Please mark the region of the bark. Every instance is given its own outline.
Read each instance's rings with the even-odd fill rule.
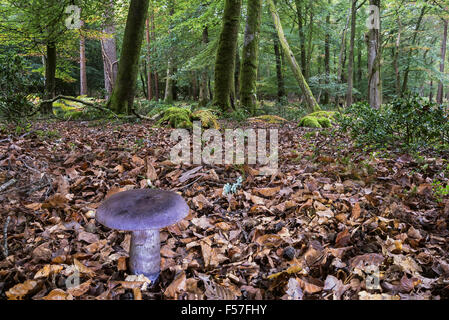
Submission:
[[[310,6],[310,14],[309,27],[308,42],[307,55],[306,64],[306,68],[305,79],[308,80],[311,74],[311,67],[312,63],[311,62],[311,58],[313,54],[314,48],[313,41],[312,43],[313,37],[314,15],[313,8],[311,4],[309,4]]]
[[[89,94],[88,93],[87,79],[86,66],[86,54],[85,37],[81,28],[80,33],[80,94],[81,96]],[[84,24],[84,22],[82,22],[82,27]]]
[[[275,34],[273,38],[274,46],[274,50],[276,61],[276,68],[277,82],[278,90],[277,94],[278,102],[282,102],[282,98],[285,94],[284,80],[283,78],[282,67],[281,54],[279,44],[279,40]]]
[[[326,72],[325,82],[326,86],[328,86],[330,82],[330,36],[329,32],[330,28],[330,12],[329,12],[326,17],[326,24],[325,45],[325,62],[324,60],[325,68],[325,74]],[[324,101],[323,101],[325,105],[329,104],[329,90],[326,88],[324,95]],[[331,0],[328,0],[329,8],[331,4]]]
[[[143,40],[145,23],[147,16],[149,4],[149,0],[131,0],[127,20],[123,42],[119,67],[117,81],[108,104],[109,108],[117,113],[132,113],[138,73],[139,62],[139,58]]]
[[[446,50],[447,44],[448,22],[448,21],[449,20],[444,20],[444,27],[442,44],[441,49],[441,53],[440,72],[444,75],[445,65]],[[442,105],[443,101],[443,93],[444,95],[443,83],[444,82],[440,81],[438,86],[437,99],[437,103]]]
[[[306,60],[307,60],[306,52],[305,39],[304,27],[303,8],[303,0],[295,0],[296,7],[298,20],[298,26],[300,45],[300,58],[301,70],[303,75],[306,76],[307,70],[306,66],[307,64]]]
[[[106,36],[99,41],[101,45],[103,62],[104,70],[104,78],[106,95],[106,99],[108,99],[112,93],[117,77],[118,69],[117,52],[115,36],[115,27],[113,19],[113,1],[111,1],[109,6],[105,15],[106,22],[103,28],[103,32]]]
[[[382,103],[382,92],[380,74],[380,61],[381,57],[380,48],[380,30],[372,28],[368,32],[367,46],[368,48],[368,100],[372,108],[379,109]],[[370,5],[374,5],[380,8],[380,0],[370,0]]]
[[[172,77],[173,73],[172,60],[170,56],[169,58],[167,67],[166,80],[165,89],[164,102],[169,103],[173,102],[173,97],[174,99],[173,92],[173,82]]]
[[[342,34],[340,50],[339,58],[338,73],[337,79],[341,81],[342,77],[344,67],[344,63],[346,47],[346,35],[351,15],[351,9],[349,9],[345,26]]]
[[[154,70],[154,81],[155,97],[156,101],[159,101],[160,96],[159,95],[159,78],[158,71],[156,70]],[[150,18],[151,22],[151,37],[154,42],[156,39],[155,30],[154,15],[154,11],[152,11],[151,14]]]
[[[240,81],[240,89],[241,105],[251,114],[255,113],[257,106],[257,79],[259,60],[259,44],[261,20],[262,0],[248,0],[247,11],[248,12],[246,24],[243,48]]]
[[[401,93],[402,97],[406,92],[408,87],[408,79],[410,68],[411,56],[412,52],[412,48],[415,47],[417,36],[426,10],[426,6],[425,5],[422,9],[416,25],[414,34],[412,40],[411,47],[408,52],[406,69],[404,73],[404,77],[402,87]]]
[[[57,58],[56,43],[49,43],[46,47],[46,51],[47,51],[46,55],[45,66],[45,91],[44,95],[46,100],[50,100],[54,98],[55,94],[56,80],[56,68]],[[40,109],[41,113],[47,115],[52,113],[53,102],[47,102],[41,104]]]
[[[147,51],[146,60],[146,64],[147,68],[146,72],[147,80],[147,99],[151,101],[153,99],[152,86],[152,82],[151,61],[151,47],[150,30],[149,19],[147,19],[146,22],[146,29],[145,27],[146,33]]]
[[[352,90],[353,92],[353,76],[354,54],[354,50],[356,27],[357,0],[352,0],[351,13],[351,25],[350,46],[349,51],[348,72],[347,85],[346,106],[348,107],[352,105],[353,101]]]
[[[214,100],[213,104],[221,108],[222,111],[228,112],[232,110],[231,103],[231,94],[233,90],[235,71],[235,60],[237,48],[238,33],[240,21],[240,16],[242,0],[225,0],[225,6],[223,16],[223,23],[220,35],[217,52],[215,66]]]
[[[172,103],[174,99],[175,93],[174,95],[175,89],[173,83],[174,65],[173,48],[169,48],[167,68],[166,79],[165,91],[164,100],[165,103]],[[174,15],[174,1],[170,2],[170,16]],[[171,33],[172,26],[170,26],[169,28],[169,32],[171,35],[172,31]]]
[[[399,67],[399,62],[400,46],[402,31],[402,26],[400,17],[398,12],[398,21],[397,19],[398,27],[398,32],[395,47],[394,58],[394,63],[396,82],[395,81],[396,90],[396,95],[399,96],[401,95],[401,83]]]
[[[202,107],[206,106],[209,102],[209,95],[210,97],[208,82],[208,69],[204,68],[201,73],[200,85],[199,100],[199,105]],[[205,45],[206,47],[209,42],[208,29],[206,26],[203,30],[202,40],[204,47]]]
[[[272,16],[278,35],[281,45],[286,57],[305,98],[307,107],[310,112],[318,111],[320,108],[313,95],[303,75],[294,55],[289,46],[284,34],[280,19],[277,13],[273,0],[268,0],[269,5]]]

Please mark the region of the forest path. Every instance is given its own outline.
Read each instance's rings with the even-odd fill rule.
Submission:
[[[153,128],[148,124],[112,124],[68,122],[35,124],[31,133],[20,139],[0,135],[0,159],[0,186],[14,178],[19,182],[0,193],[0,225],[4,226],[9,215],[8,242],[9,258],[0,262],[0,299],[13,286],[38,276],[34,287],[24,294],[39,300],[56,288],[73,297],[132,298],[135,285],[124,282],[130,237],[127,233],[109,230],[95,223],[95,210],[106,195],[132,188],[146,188],[149,178],[154,187],[179,191],[192,209],[186,220],[161,232],[162,271],[160,281],[149,291],[142,292],[144,298],[176,298],[180,296],[218,298],[286,298],[287,282],[292,296],[294,292],[306,298],[423,298],[448,297],[447,280],[449,272],[447,234],[448,200],[438,203],[432,195],[431,180],[444,172],[443,159],[433,158],[414,160],[411,156],[388,152],[384,155],[359,151],[346,137],[329,130],[319,132],[298,127],[293,123],[257,126],[279,128],[279,173],[273,176],[258,176],[254,168],[239,165],[223,166],[206,166],[195,172],[190,171],[198,166],[174,166],[168,159],[171,147],[170,130]],[[88,269],[81,273],[82,286],[76,290],[67,290],[64,279],[71,273],[70,265],[80,262]],[[366,289],[367,265],[379,270],[381,290]],[[244,177],[243,185],[235,195],[228,197],[221,195],[225,183],[235,183],[239,175]],[[53,282],[49,273],[49,264],[57,265]]]

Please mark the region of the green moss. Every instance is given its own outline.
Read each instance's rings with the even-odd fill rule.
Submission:
[[[213,128],[218,130],[220,127],[218,123],[218,119],[217,118],[211,110],[203,109],[204,110],[199,110],[194,112],[191,117],[193,121],[201,121],[203,127],[206,128]]]
[[[193,126],[191,119],[192,114],[190,110],[185,108],[172,107],[165,110],[161,119],[157,123],[157,125],[165,125],[169,126],[173,128],[192,128]]]
[[[314,112],[306,116],[301,119],[298,126],[300,127],[319,128],[330,128],[335,121],[334,115],[335,117],[336,112],[332,111],[317,111],[319,112]]]
[[[335,111],[317,111],[319,112],[315,112],[308,115],[309,116],[317,117],[321,117],[326,118],[334,122],[334,117],[336,113]]]

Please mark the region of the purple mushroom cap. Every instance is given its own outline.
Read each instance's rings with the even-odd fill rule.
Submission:
[[[155,189],[141,189],[139,190],[131,190],[114,194],[104,201],[97,210],[96,217],[97,221],[107,227],[114,229],[128,231],[140,231],[152,229],[159,229],[173,224],[188,216],[189,208],[183,198],[179,195],[173,192]]]

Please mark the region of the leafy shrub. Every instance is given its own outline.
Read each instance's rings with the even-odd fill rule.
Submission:
[[[4,118],[8,121],[18,122],[31,113],[33,109],[33,105],[28,99],[26,93],[33,84],[27,71],[23,58],[18,55],[8,54],[0,59],[0,117]]]
[[[448,148],[449,140],[449,117],[443,106],[439,106],[425,101],[417,96],[412,97],[396,99],[390,104],[381,106],[379,109],[373,109],[366,103],[357,103],[348,108],[341,114],[336,114],[336,120],[339,122],[341,130],[345,132],[349,131],[351,135],[359,145],[368,144],[377,147],[397,146],[401,148],[415,150],[431,147],[436,148]]]

